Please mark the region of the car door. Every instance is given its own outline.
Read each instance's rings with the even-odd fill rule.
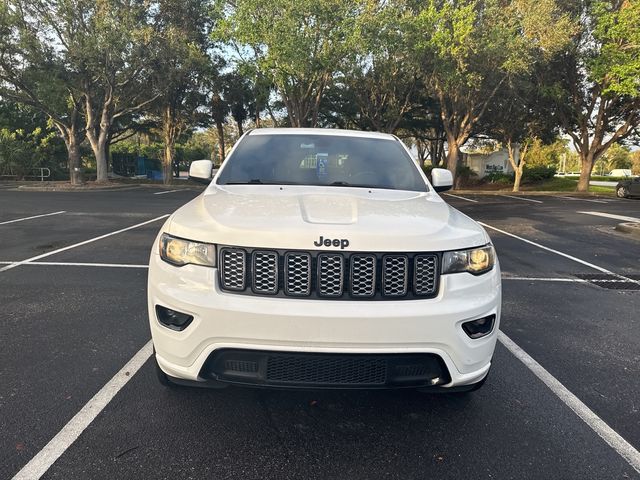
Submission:
[[[637,177],[630,183],[629,188],[629,193],[632,195],[640,196],[640,177]]]

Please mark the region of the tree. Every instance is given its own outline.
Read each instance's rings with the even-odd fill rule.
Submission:
[[[234,47],[241,57],[251,56],[257,70],[276,87],[286,108],[290,124],[294,127],[315,127],[318,122],[320,105],[326,88],[333,83],[334,76],[340,66],[352,53],[351,40],[361,1],[347,2],[340,0],[275,0],[268,2],[257,0],[217,0],[217,12],[222,17],[214,38]]]
[[[590,0],[567,5],[573,15],[581,19],[581,27],[570,47],[539,80],[548,87],[547,93],[555,102],[559,118],[566,133],[571,137],[574,147],[580,156],[581,168],[577,191],[588,191],[590,176],[596,161],[611,147],[637,133],[640,122],[640,13],[640,2],[627,0]]]
[[[104,0],[97,3],[87,0],[57,0],[54,11],[46,19],[52,18],[48,27],[57,31],[57,39],[65,48],[65,58],[78,73],[79,83],[77,87],[84,97],[84,112],[86,123],[86,134],[96,159],[97,182],[107,182],[108,152],[114,121],[141,110],[159,97],[150,95],[149,61],[152,57],[150,47],[153,33],[149,25],[148,6],[144,0]],[[63,26],[53,26],[56,22]],[[44,5],[41,9],[50,8]]]
[[[519,75],[504,85],[499,96],[495,100],[489,109],[484,125],[485,132],[492,138],[500,142],[506,147],[509,161],[514,171],[514,180],[513,191],[518,192],[530,150],[539,142],[550,143],[557,137],[557,125],[556,120],[552,114],[552,107],[545,99],[537,85],[535,75],[533,73]]]
[[[225,130],[224,128],[227,116],[229,112],[229,105],[223,100],[219,94],[215,93],[214,94],[211,101],[211,114],[216,126],[218,141],[218,155],[220,162],[224,161],[226,155],[225,148]]]
[[[344,62],[340,77],[342,88],[347,99],[357,105],[357,115],[353,120],[360,129],[394,133],[415,106],[419,84],[418,72],[411,58],[411,47],[406,43],[412,40],[405,32],[406,12],[400,2],[367,2],[357,17],[352,41],[354,57]]]
[[[542,50],[552,50],[563,44],[566,37],[572,33],[570,18],[558,11],[555,0],[516,0],[507,4],[497,0],[462,0],[456,1],[431,0],[417,3],[413,25],[416,50],[415,56],[420,62],[425,85],[433,91],[440,105],[440,114],[447,141],[447,167],[455,176],[459,160],[460,149],[470,137],[500,90],[511,76],[527,71],[531,68],[536,57],[535,52]]]
[[[38,30],[33,11],[29,5],[19,0],[9,0],[0,4],[0,94],[17,102],[34,108],[46,115],[57,129],[67,148],[71,184],[78,184],[83,182],[80,149],[85,133],[81,112],[84,99],[74,88],[76,79],[73,73],[67,70],[64,59],[59,50],[49,45],[49,33]]]
[[[244,77],[239,71],[234,71],[223,76],[223,92],[232,117],[236,123],[240,136],[244,133],[243,123],[248,118],[250,109],[255,109],[254,97],[251,85],[248,78]]]
[[[206,14],[209,7],[209,0],[160,0],[153,20],[155,33],[154,44],[153,74],[155,87],[159,95],[155,109],[161,121],[164,146],[163,159],[163,177],[165,185],[171,183],[173,176],[172,172],[178,138],[190,128],[203,124],[205,115],[199,107],[206,103],[206,90],[211,79],[216,73],[216,67],[213,60],[208,55],[210,27]]]
[[[597,160],[594,169],[602,175],[605,174],[614,169],[631,169],[633,164],[632,157],[629,148],[619,144],[614,144]]]
[[[150,10],[146,0],[102,0],[98,2],[87,0],[6,0],[0,10],[3,39],[0,47],[1,77],[13,90],[19,100],[39,108],[51,117],[68,146],[71,165],[79,165],[78,147],[80,134],[84,133],[89,141],[96,158],[98,181],[107,181],[108,149],[113,124],[120,118],[142,109],[155,99],[148,97],[148,47],[152,33],[148,24]],[[78,180],[74,178],[75,166],[71,170],[73,182]]]

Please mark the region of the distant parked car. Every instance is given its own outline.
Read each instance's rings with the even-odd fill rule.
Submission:
[[[608,176],[621,177],[632,177],[632,171],[629,169],[614,169],[609,172]]]
[[[635,178],[621,181],[617,184],[616,189],[616,193],[618,197],[623,198],[631,197],[633,196],[640,197],[640,176]]]

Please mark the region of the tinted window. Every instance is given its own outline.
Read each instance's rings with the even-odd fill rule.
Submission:
[[[347,186],[356,186],[399,190],[426,191],[428,190],[413,161],[398,141],[379,139],[323,135],[297,135],[279,134],[277,135],[248,135],[238,145],[233,153],[227,160],[218,180],[218,184],[244,184],[248,183]]]

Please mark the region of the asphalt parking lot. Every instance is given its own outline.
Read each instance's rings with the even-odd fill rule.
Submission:
[[[605,197],[474,195],[444,196],[449,203],[485,225],[496,246],[503,272],[503,319],[491,375],[482,390],[467,396],[427,395],[407,391],[341,392],[290,392],[231,388],[224,391],[193,389],[166,390],[157,382],[153,369],[146,313],[146,264],[151,246],[165,216],[198,194],[197,190],[168,191],[149,187],[97,192],[24,192],[0,187],[0,478],[104,478],[212,478],[221,479],[350,478],[637,479],[640,475],[640,242],[612,229],[622,218],[640,218],[640,201]]]

